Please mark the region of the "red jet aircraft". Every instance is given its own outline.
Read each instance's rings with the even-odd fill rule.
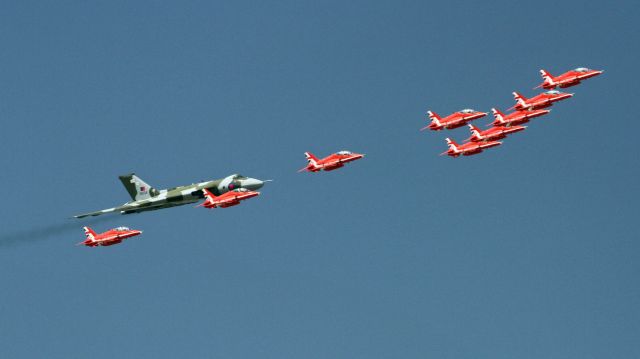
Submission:
[[[529,122],[530,119],[544,115],[552,111],[550,110],[522,110],[513,112],[506,115],[496,108],[491,108],[492,112],[495,119],[489,126],[510,126],[517,125]]]
[[[431,120],[429,125],[420,129],[420,131],[428,129],[436,131],[444,129],[452,129],[464,126],[470,121],[483,117],[487,115],[487,113],[476,111],[472,109],[463,109],[443,118],[442,118],[436,113],[432,111],[428,111],[428,115]]]
[[[224,208],[234,206],[240,204],[241,201],[257,196],[261,193],[260,192],[254,191],[249,190],[244,188],[238,188],[234,190],[226,192],[218,196],[215,195],[205,188],[203,188],[203,193],[205,197],[205,201],[196,207],[215,208],[219,207]]]
[[[452,157],[457,157],[461,155],[468,156],[480,153],[485,149],[492,147],[498,146],[503,143],[498,141],[476,142],[467,142],[460,145],[455,142],[449,138],[445,138],[449,147],[448,151],[442,153],[441,155],[447,154]]]
[[[571,93],[563,93],[555,90],[551,90],[539,94],[529,99],[526,98],[517,92],[513,92],[514,99],[516,100],[516,105],[515,105],[509,109],[524,110],[532,110],[549,107],[555,102],[570,98],[574,95]]]
[[[100,234],[98,234],[89,227],[83,227],[86,236],[86,240],[77,244],[78,245],[83,244],[90,247],[103,246],[108,246],[120,243],[125,239],[138,235],[143,232],[139,230],[132,230],[127,227],[119,227],[112,229]]]
[[[507,135],[517,132],[525,130],[527,126],[513,126],[509,127],[501,126],[496,126],[486,130],[482,131],[473,125],[469,123],[469,128],[471,133],[471,137],[467,140],[472,142],[493,141],[501,139],[506,138]]]
[[[345,163],[357,160],[363,158],[364,154],[353,153],[348,151],[340,151],[330,155],[322,159],[318,159],[316,156],[309,152],[304,152],[308,162],[307,166],[299,170],[298,172],[307,171],[308,172],[331,171],[343,167]]]
[[[580,84],[582,80],[597,76],[605,72],[601,70],[594,70],[581,67],[569,71],[561,75],[554,77],[550,73],[543,69],[539,70],[544,81],[534,89],[536,89],[541,87],[545,89],[553,89],[557,87],[566,88]]]

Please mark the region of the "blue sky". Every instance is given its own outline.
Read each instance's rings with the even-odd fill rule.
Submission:
[[[22,2],[0,4],[0,119],[0,182],[5,190],[0,237],[0,356],[10,358],[126,357],[319,358],[637,358],[640,354],[637,204],[639,200],[635,69],[639,61],[636,2],[494,3],[391,1],[172,2]],[[428,108],[443,115],[468,106],[481,110],[511,107],[514,89],[532,97],[542,67],[555,74],[582,65],[607,71],[570,91],[577,94],[496,148],[470,158],[441,158],[446,135],[461,141],[469,135],[464,128],[443,133],[421,132]],[[275,181],[263,187],[262,196],[234,208],[210,211],[186,207],[86,222],[69,219],[71,215],[121,204],[130,198],[116,177],[132,171],[159,189],[237,173]],[[304,164],[304,150],[323,155],[343,149],[366,153],[368,157],[334,173],[296,174]],[[98,232],[121,224],[145,230],[143,235],[115,247],[90,249],[73,246],[83,239],[81,227],[89,222]]]

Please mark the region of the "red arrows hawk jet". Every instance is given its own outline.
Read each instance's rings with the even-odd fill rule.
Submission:
[[[533,97],[528,99],[517,92],[513,92],[514,99],[516,100],[516,105],[515,105],[509,109],[524,110],[532,110],[549,107],[555,102],[567,99],[574,95],[571,93],[563,93],[555,90],[551,90],[539,94]]]
[[[513,133],[522,131],[526,129],[526,126],[513,126],[509,127],[501,126],[496,126],[486,130],[482,131],[473,125],[469,124],[469,128],[471,133],[471,137],[467,140],[473,142],[492,141],[499,140],[504,138],[508,135]]]
[[[466,156],[474,155],[480,153],[485,149],[501,145],[503,143],[498,141],[476,142],[467,142],[460,145],[455,142],[449,138],[446,138],[446,141],[449,147],[448,151],[442,153],[441,155],[447,154],[449,156],[453,157],[457,157],[461,155]]]
[[[422,131],[428,129],[436,131],[444,129],[452,129],[464,126],[470,121],[483,117],[487,115],[487,113],[476,111],[472,109],[463,109],[443,118],[436,113],[432,111],[428,111],[428,115],[431,120],[429,125],[420,129]]]
[[[582,80],[597,76],[605,72],[601,70],[594,70],[582,67],[580,67],[569,71],[561,75],[554,77],[550,73],[543,69],[539,70],[544,81],[534,89],[540,88],[549,89],[553,89],[557,87],[566,88],[580,84]]]
[[[127,227],[118,227],[107,231],[100,234],[98,234],[89,227],[83,227],[86,236],[86,240],[77,244],[78,246],[83,244],[90,247],[103,246],[108,246],[120,243],[125,239],[138,235],[143,232],[139,230],[132,230]]]
[[[530,119],[544,115],[552,111],[550,110],[522,110],[513,112],[506,115],[496,108],[491,108],[492,112],[495,119],[490,125],[497,126],[512,126],[521,124],[529,122]]]
[[[241,201],[257,196],[261,193],[260,192],[254,191],[249,190],[244,188],[240,188],[230,191],[224,193],[218,196],[215,195],[205,188],[202,189],[203,193],[205,197],[205,201],[196,207],[215,208],[219,207],[224,208],[234,206],[240,204]]]
[[[349,151],[340,151],[330,155],[322,159],[318,159],[316,156],[309,152],[304,152],[308,162],[307,166],[299,170],[298,172],[308,171],[308,172],[331,171],[343,167],[345,163],[351,162],[363,158],[364,154],[353,153]]]

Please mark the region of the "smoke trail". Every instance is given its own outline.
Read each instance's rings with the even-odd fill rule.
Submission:
[[[84,233],[80,230],[83,226],[109,222],[115,222],[118,217],[108,216],[93,218],[82,221],[75,219],[69,219],[66,223],[43,224],[26,229],[18,230],[11,232],[0,234],[0,248],[32,243],[44,240],[67,233],[70,233],[74,231],[78,233],[80,239],[84,239]]]

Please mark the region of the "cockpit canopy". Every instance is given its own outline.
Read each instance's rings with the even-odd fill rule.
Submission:
[[[574,71],[579,72],[585,72],[589,71],[589,69],[584,67],[581,67],[574,69]]]
[[[121,226],[114,229],[116,231],[127,231],[131,230],[127,227]]]
[[[475,110],[471,109],[465,109],[458,111],[461,113],[468,114],[476,112]]]
[[[554,90],[550,90],[545,92],[547,94],[555,95],[560,94],[560,91]]]
[[[240,174],[235,174],[233,175],[232,176],[233,180],[239,180],[246,179],[248,178]]]
[[[352,153],[352,152],[344,150],[337,152],[338,155],[351,155]]]

